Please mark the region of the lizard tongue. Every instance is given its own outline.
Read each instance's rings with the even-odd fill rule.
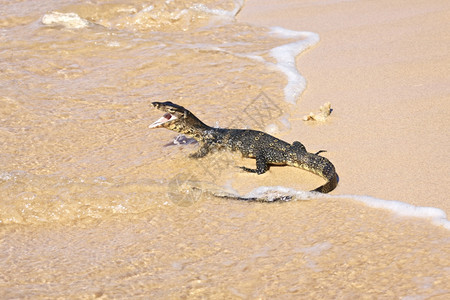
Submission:
[[[149,124],[149,128],[156,128],[160,127],[165,123],[172,120],[176,119],[177,118],[173,115],[169,113],[166,113],[160,118],[156,121],[150,125]]]

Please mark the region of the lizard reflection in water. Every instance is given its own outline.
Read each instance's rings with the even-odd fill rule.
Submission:
[[[307,152],[305,146],[296,140],[292,145],[261,131],[246,129],[236,129],[214,128],[207,125],[201,121],[188,110],[181,106],[170,102],[152,102],[152,106],[166,113],[155,122],[148,127],[151,128],[166,128],[184,134],[197,140],[200,146],[198,151],[189,156],[193,158],[200,158],[206,156],[213,148],[224,148],[233,151],[239,151],[244,157],[256,159],[256,169],[241,167],[244,171],[260,174],[264,173],[269,169],[270,165],[285,165],[297,167],[314,173],[324,178],[327,182],[312,191],[316,192],[327,193],[333,190],[337,186],[338,180],[338,176],[332,163],[326,158],[319,155],[320,151],[316,154]]]

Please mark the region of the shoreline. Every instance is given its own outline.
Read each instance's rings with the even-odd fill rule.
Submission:
[[[248,0],[237,17],[237,21],[270,27],[277,26],[292,30],[316,32],[320,37],[320,42],[296,58],[297,67],[307,82],[307,87],[290,113],[292,127],[287,135],[289,140],[299,139],[312,149],[328,149],[327,157],[335,164],[340,176],[339,186],[332,194],[355,194],[400,201],[419,206],[437,207],[450,214],[450,203],[445,195],[450,181],[447,174],[450,167],[447,152],[450,145],[446,129],[450,128],[449,110],[450,78],[446,66],[450,65],[450,56],[446,53],[444,40],[450,33],[450,29],[441,26],[449,16],[446,2],[437,0],[425,4],[403,0],[392,5],[385,1],[374,3],[369,1],[326,4],[316,3],[297,3],[287,0],[274,3],[265,0],[256,2]],[[300,120],[302,116],[316,109],[327,101],[331,102],[334,111],[326,123],[309,125]]]

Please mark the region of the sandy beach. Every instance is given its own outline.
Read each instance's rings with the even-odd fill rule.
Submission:
[[[449,299],[450,259],[448,177],[450,77],[450,1],[345,1],[329,0],[237,1],[191,0],[187,1],[145,0],[93,1],[23,0],[3,2],[0,20],[0,280],[0,299],[427,299]],[[325,183],[323,178],[304,169],[275,165],[262,175],[245,172],[237,166],[255,167],[255,159],[243,158],[240,152],[215,151],[197,160],[188,156],[200,146],[165,128],[148,128],[164,114],[150,107],[151,101],[171,101],[184,106],[211,127],[261,129],[289,143],[300,140],[309,152],[328,151],[321,154],[334,164],[341,181],[328,195],[307,192]],[[276,195],[280,201],[241,201],[213,196],[216,191],[244,195]],[[334,108],[326,122],[304,122],[303,117],[327,102]],[[211,128],[201,132],[210,136]]]
[[[297,58],[298,69],[307,80],[307,88],[290,115],[300,117],[292,122],[291,140],[306,139],[312,148],[326,147],[328,157],[335,162],[341,178],[337,194],[364,194],[385,199],[404,201],[415,205],[439,207],[450,214],[450,201],[446,190],[450,183],[448,150],[450,146],[449,130],[450,126],[450,56],[448,50],[450,43],[450,4],[445,0],[429,1],[333,1],[256,1],[248,0],[238,16],[239,21],[268,26],[281,26],[293,30],[317,32],[322,40],[312,49]],[[317,111],[318,107],[329,100],[334,109],[329,123],[309,126],[298,120],[311,111]]]

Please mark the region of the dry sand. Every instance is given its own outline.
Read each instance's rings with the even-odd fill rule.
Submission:
[[[431,206],[440,208],[450,215],[450,202],[447,195],[447,188],[450,184],[449,134],[450,118],[450,2],[444,0],[422,1],[412,0],[388,1],[340,1],[248,0],[238,17],[239,21],[268,26],[281,26],[287,29],[316,32],[322,37],[317,46],[297,58],[297,66],[309,84],[291,113],[292,129],[287,140],[301,139],[311,150],[328,149],[327,156],[333,161],[340,175],[340,184],[334,194],[363,194],[390,200],[398,200],[421,206]],[[306,125],[300,117],[316,109],[326,101],[332,102],[334,110],[327,124]]]

